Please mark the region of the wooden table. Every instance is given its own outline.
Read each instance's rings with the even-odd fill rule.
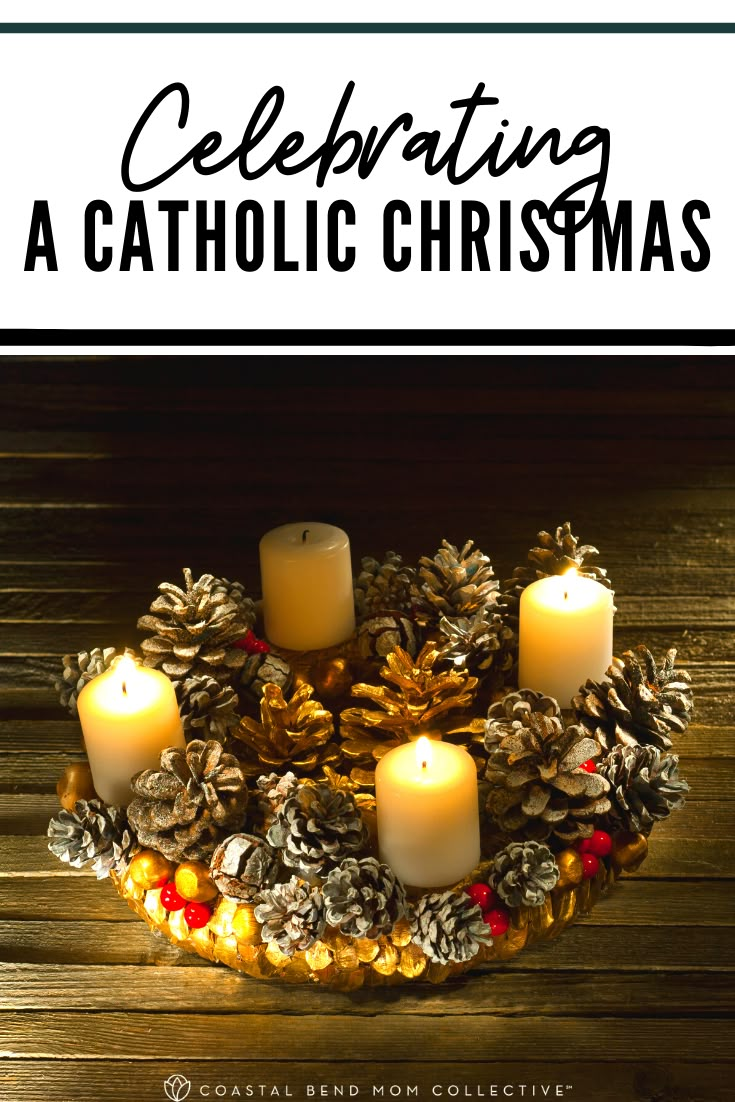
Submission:
[[[2,1048],[0,1099],[42,1102],[164,1099],[163,1079],[176,1072],[192,1080],[191,1099],[251,1088],[255,1097],[306,1097],[306,1089],[357,1086],[363,1099],[382,1083],[385,1097],[449,1098],[452,1084],[466,1097],[539,1097],[564,1097],[577,1102],[710,1102],[731,1097],[735,1046],[732,1027],[735,738],[733,673],[735,474],[733,360],[420,358],[389,369],[381,359],[297,359],[301,388],[284,388],[284,360],[170,360],[1,362],[0,725]],[[571,519],[578,535],[600,547],[617,591],[616,647],[647,641],[658,654],[675,644],[696,685],[696,723],[681,740],[682,770],[693,788],[686,807],[655,831],[650,860],[565,936],[457,983],[344,995],[261,984],[180,953],[151,934],[106,884],[60,865],[46,850],[46,822],[55,809],[54,784],[64,765],[80,758],[80,728],[61,712],[49,680],[65,651],[136,641],[135,623],[163,578],[178,579],[184,565],[257,584],[257,537],[271,525],[301,516],[334,520],[350,531],[355,555],[397,548],[410,559],[434,549],[443,535],[458,543],[471,536],[491,555],[501,578],[523,557],[538,530]]]

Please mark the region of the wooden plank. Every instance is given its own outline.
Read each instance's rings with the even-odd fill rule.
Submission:
[[[28,1015],[11,1012],[0,1015],[0,1058],[162,1059],[186,1060],[194,1050],[214,1062],[242,1059],[243,1036],[257,1036],[259,1060],[280,1060],[286,1065],[303,1062],[305,1053],[314,1059],[320,1049],[313,1047],[317,1030],[327,1038],[330,1060],[352,1062],[356,1052],[353,1020],[343,1014],[289,1017],[287,1046],[270,1015],[249,1014],[121,1013],[105,1012],[83,1015],[68,1010]],[[560,1053],[575,1051],[588,1028],[584,1017],[554,1018],[496,1017],[486,1012],[473,1015],[471,1030],[463,1020],[445,1016],[435,1018],[409,1014],[402,1016],[400,1031],[387,1015],[375,1015],[360,1020],[359,1055],[366,1060],[402,1060],[406,1066],[425,1064],[428,1051],[433,1061],[481,1063],[489,1050],[501,1062],[523,1061],[532,1050],[537,1061],[553,1061]],[[696,1053],[698,1062],[735,1062],[735,1022],[719,1018],[666,1018],[666,1051]],[[616,1045],[597,1047],[596,1057],[601,1066],[619,1061],[621,1049],[629,1060],[647,1060],[661,1043],[662,1024],[659,1016],[628,1019],[595,1018],[599,1032],[614,1028]],[[211,1046],[202,1045],[203,1030],[217,1042]]]
[[[335,1097],[335,1088],[341,1087],[346,1098],[352,1084],[359,1098],[380,1097],[408,1097],[448,1099],[450,1088],[456,1087],[462,1098],[502,1096],[506,1088],[519,1096],[522,1083],[528,1099],[534,1086],[537,1099],[550,1096],[598,1102],[732,1102],[732,1066],[729,1062],[693,1063],[673,1062],[659,1047],[642,1064],[619,1059],[618,1063],[605,1063],[603,1075],[597,1061],[540,1061],[531,1048],[521,1061],[478,1062],[465,1066],[454,1061],[434,1062],[426,1051],[425,1063],[406,1065],[400,1062],[350,1060],[348,1067],[323,1060],[289,1063],[234,1060],[213,1069],[211,1063],[188,1059],[175,1062],[152,1059],[144,1063],[120,1060],[7,1060],[0,1063],[0,1092],[5,1088],[7,1098],[22,1098],[27,1102],[95,1102],[110,1097],[111,1083],[118,1098],[121,1084],[134,1083],[135,1102],[162,1102],[164,1081],[172,1074],[182,1075],[192,1083],[191,1097],[213,1097],[220,1086],[230,1098],[236,1088],[244,1098],[249,1085],[254,1097],[275,1097],[306,1098],[310,1087],[318,1098],[323,1087],[327,1097]],[[383,1086],[383,1095],[374,1094],[374,1087]],[[579,1050],[576,1043],[569,1053]],[[487,1054],[484,1044],[477,1047]]]
[[[559,979],[554,973],[511,973],[498,969],[436,985],[411,983],[402,987],[400,1000],[391,989],[365,988],[346,1000],[344,994],[309,985],[277,987],[279,1013],[314,1014],[334,1012],[357,1015],[380,1013],[402,1016],[408,1014],[457,1016],[481,1013],[568,1016],[572,1006],[575,1015],[606,1016],[653,1015],[666,1005],[667,1014],[693,1015],[704,1010],[724,1014],[735,1009],[735,992],[730,975],[710,976],[703,986],[701,973],[600,975],[593,985],[585,973],[565,975],[562,1000]],[[274,988],[264,983],[256,983],[230,969],[179,969],[162,966],[149,966],[142,975],[139,966],[113,966],[10,964],[0,965],[4,1010],[72,1010],[105,1011],[130,1007],[141,1011],[238,1012],[268,1013],[274,1007]]]
[[[4,878],[2,882],[2,912],[6,919],[22,919],[32,916],[60,921],[74,921],[84,919],[102,919],[114,922],[141,922],[107,882],[100,883],[84,870],[68,870],[60,863],[61,875],[38,880],[34,877]],[[584,921],[597,926],[614,925],[636,926],[650,922],[660,926],[691,925],[692,893],[686,881],[645,880],[639,873],[635,878],[624,877]],[[715,880],[705,880],[696,884],[698,923],[706,927],[728,926],[735,924],[731,893]]]
[[[678,926],[601,926],[585,921],[572,926],[557,940],[535,944],[503,965],[501,971],[551,971],[555,974],[581,971],[590,973],[687,972],[735,972],[735,941],[728,927],[708,927],[704,936],[693,933],[691,924]],[[100,965],[105,964],[147,966],[159,964],[184,968],[213,968],[205,959],[177,949],[133,916],[129,922],[120,923],[104,919],[90,919],[79,913],[75,921],[62,921],[46,918],[14,920],[4,915],[0,927],[0,960],[17,963]],[[26,914],[35,913],[30,906]],[[128,910],[119,904],[123,914]]]

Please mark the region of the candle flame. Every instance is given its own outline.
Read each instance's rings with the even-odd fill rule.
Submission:
[[[127,696],[127,680],[135,673],[136,665],[134,659],[129,655],[123,655],[116,664],[116,668],[121,680],[122,693]]]
[[[432,754],[431,741],[425,736],[421,736],[416,743],[416,753],[417,765],[422,771],[426,771],[432,762]]]
[[[576,567],[571,567],[563,573],[562,577],[567,578],[575,578],[580,576]],[[568,598],[568,592],[565,588],[564,595],[564,599],[567,600]]]

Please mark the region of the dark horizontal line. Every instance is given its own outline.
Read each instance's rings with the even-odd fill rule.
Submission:
[[[0,23],[0,33],[109,34],[130,33],[157,34],[164,33],[177,34],[240,33],[257,34],[288,33],[311,34],[364,34],[369,33],[392,34],[530,34],[534,33],[555,34],[648,34],[735,33],[735,23],[726,22],[700,23],[696,22],[674,23],[647,22],[643,23],[545,23],[487,23],[483,22],[459,23],[330,23],[241,23],[237,22],[217,23],[198,22],[194,23],[89,23]]]
[[[0,346],[38,346],[95,345],[110,346],[165,345],[188,346],[208,345],[219,346],[299,346],[303,345],[346,346],[479,346],[483,347],[568,345],[575,346],[683,346],[708,347],[735,345],[735,329],[534,329],[530,330],[508,329],[344,329],[216,329],[150,329],[2,329],[0,333]]]

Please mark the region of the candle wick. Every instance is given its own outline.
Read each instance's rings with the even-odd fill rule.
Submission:
[[[309,532],[309,529],[305,529],[302,534],[302,543],[306,543],[306,538]]]
[[[427,768],[427,764],[428,764],[426,760],[422,761],[422,770],[426,770]]]
[[[126,681],[122,681],[122,691],[124,695],[127,695]]]
[[[564,599],[567,600],[568,598],[568,593],[566,590],[564,593]]]

